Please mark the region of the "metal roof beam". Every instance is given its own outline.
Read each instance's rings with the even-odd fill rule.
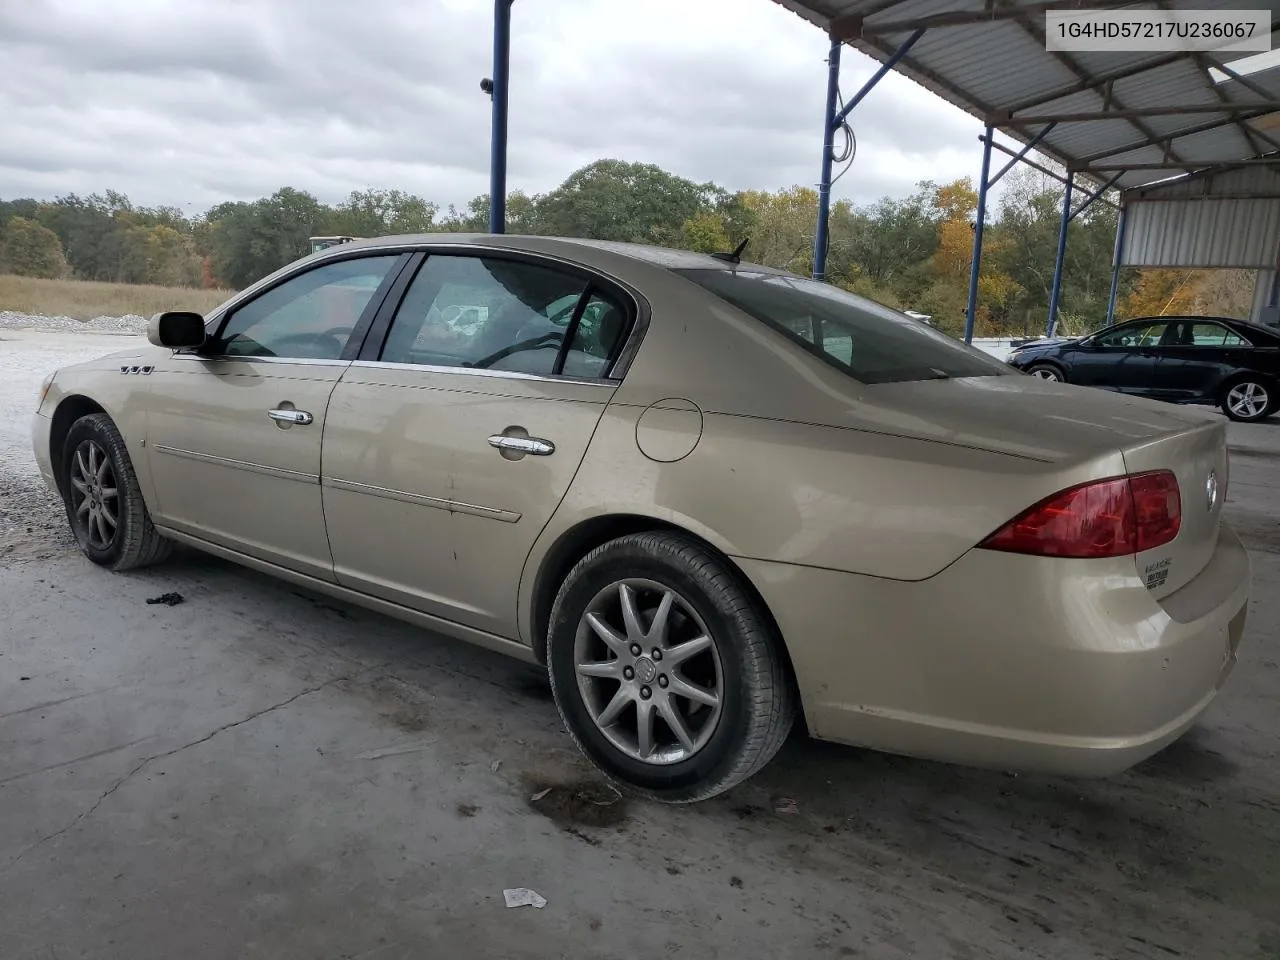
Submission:
[[[1016,103],[1010,109],[1013,113],[1037,107],[1077,94],[1105,87],[1107,84],[1126,79],[1176,63],[1187,56],[1186,52],[1179,50],[1151,60],[1114,71],[1102,73],[1044,94],[1039,94]],[[1274,20],[1271,25],[1272,34],[1280,29],[1280,20]]]
[[[1150,117],[1221,113],[1235,115],[1245,113],[1264,113],[1280,111],[1280,100],[1185,105],[1181,106],[1161,105],[1130,109],[1118,109],[1106,111],[1086,111],[1066,113],[1022,116],[1012,116],[1010,111],[998,111],[989,118],[993,125],[1002,126],[1012,123],[1034,125],[1051,123],[1088,122],[1108,120],[1130,120]],[[1181,134],[1164,134],[1161,139]]]
[[[1087,195],[1085,200],[1073,211],[1068,215],[1068,220],[1073,220],[1081,214],[1090,206],[1101,198],[1106,191],[1114,186],[1123,175],[1123,171],[1116,174],[1104,183],[1098,190]]]
[[[1151,146],[1171,138],[1176,139],[1206,132],[1239,122],[1244,122],[1268,115],[1274,111],[1268,110],[1244,116],[1237,116],[1232,119],[1220,119],[1212,122],[1181,130],[1169,135],[1159,135],[1148,137],[1139,141],[1133,141],[1121,146],[1078,158],[1079,163],[1087,165],[1099,160]]]
[[[1132,6],[1133,0],[1047,0],[1040,2],[1027,4],[1014,8],[987,5],[987,9],[950,11],[920,17],[876,23],[867,23],[865,13],[860,26],[860,36],[882,36],[910,31],[920,28],[928,28],[973,25],[1059,10],[1099,10],[1114,9]]]
[[[1176,52],[1142,64],[1103,74],[1062,87],[1048,93],[1034,96],[1017,103],[1010,108],[1011,112],[1034,108],[1073,95],[1101,88],[1116,81],[1123,80],[1176,62],[1184,57],[1184,53]]]
[[[1021,162],[1027,166],[1064,185],[1067,183],[1067,177],[1035,161],[1021,157]],[[992,144],[993,148],[1011,157],[1018,158],[1020,153],[993,139]],[[1102,197],[1099,202],[1119,210],[1120,206]],[[986,137],[979,135],[980,142],[985,142]],[[1090,175],[1088,171],[1080,171],[1085,177]]]
[[[1001,9],[1011,9],[1019,11],[1014,20],[1024,33],[1040,45],[1044,46],[1049,55],[1085,82],[1093,77],[1072,55],[1064,51],[1048,50],[1049,46],[1045,30],[1023,13],[1026,7],[1015,7],[1007,0],[993,0]],[[1155,135],[1155,131],[1137,117],[1127,119],[1131,126],[1141,135],[1150,137]],[[1124,104],[1114,94],[1114,90],[1107,87],[1105,108],[1124,111]],[[1170,146],[1169,151],[1175,159],[1179,159]]]
[[[1182,161],[1150,162],[1119,164],[1101,164],[1077,167],[1077,171],[1082,173],[1121,172],[1164,169],[1205,171],[1212,170],[1227,170],[1238,167],[1249,166],[1272,166],[1280,168],[1280,156],[1254,157],[1246,160],[1198,161]]]

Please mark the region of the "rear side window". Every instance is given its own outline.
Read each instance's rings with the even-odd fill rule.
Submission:
[[[677,270],[679,274],[801,344],[810,351],[861,382],[870,384],[935,379],[1005,375],[1012,372],[1006,365],[892,309],[828,284],[794,276],[737,270]]]
[[[1184,336],[1184,341],[1194,346],[1225,347],[1241,347],[1250,345],[1247,341],[1226,327],[1219,324],[1206,322],[1184,323],[1184,330],[1189,329]]]
[[[497,258],[442,254],[429,256],[411,284],[393,322],[380,357],[385,362],[591,378],[603,377],[624,333],[626,313],[612,298],[591,287],[586,279],[543,265]]]

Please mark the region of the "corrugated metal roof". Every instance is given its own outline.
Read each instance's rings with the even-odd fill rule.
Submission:
[[[1280,248],[1280,200],[1185,198],[1158,202],[1150,200],[1133,203],[1128,208],[1125,249],[1122,254],[1122,264],[1132,267],[1214,267],[1275,269]]]
[[[1026,119],[1072,114],[1212,106],[1228,101],[1253,104],[1280,100],[1280,68],[1216,84],[1208,71],[1224,62],[1217,53],[1173,53],[1051,52],[1044,49],[1044,4],[1024,0],[774,0],[812,22],[849,40],[851,46],[882,62],[888,59],[917,25],[929,28],[896,69],[950,102],[1025,144],[1044,126]],[[1118,182],[1120,188],[1150,184],[1214,164],[1262,159],[1280,165],[1280,124],[1273,115],[1265,122],[1250,122],[1257,114],[1216,111],[1063,120],[1038,144],[1037,149],[1095,182],[1111,178],[1121,165],[1131,165]],[[1165,0],[1130,4],[1135,9],[1228,10],[1270,10],[1274,29],[1276,12],[1268,0]],[[971,12],[985,19],[960,25],[928,25],[929,17]],[[1097,0],[1078,0],[1074,8],[1097,7]],[[1242,123],[1255,132],[1250,137],[1241,132]]]

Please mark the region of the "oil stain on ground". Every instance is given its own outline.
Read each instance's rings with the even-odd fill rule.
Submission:
[[[572,832],[579,827],[611,827],[621,825],[628,817],[628,807],[626,799],[617,789],[598,779],[584,779],[565,781],[552,781],[533,776],[523,778],[523,786],[529,793],[529,806],[561,827]]]

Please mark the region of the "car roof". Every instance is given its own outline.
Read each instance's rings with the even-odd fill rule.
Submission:
[[[581,247],[671,270],[736,270],[787,276],[797,276],[789,272],[744,260],[737,264],[708,254],[648,244],[565,237],[511,234],[441,233],[388,236],[355,241],[326,251],[375,248],[385,246],[413,246],[418,247],[471,245],[502,248],[514,251],[564,256],[570,254],[566,247]]]

